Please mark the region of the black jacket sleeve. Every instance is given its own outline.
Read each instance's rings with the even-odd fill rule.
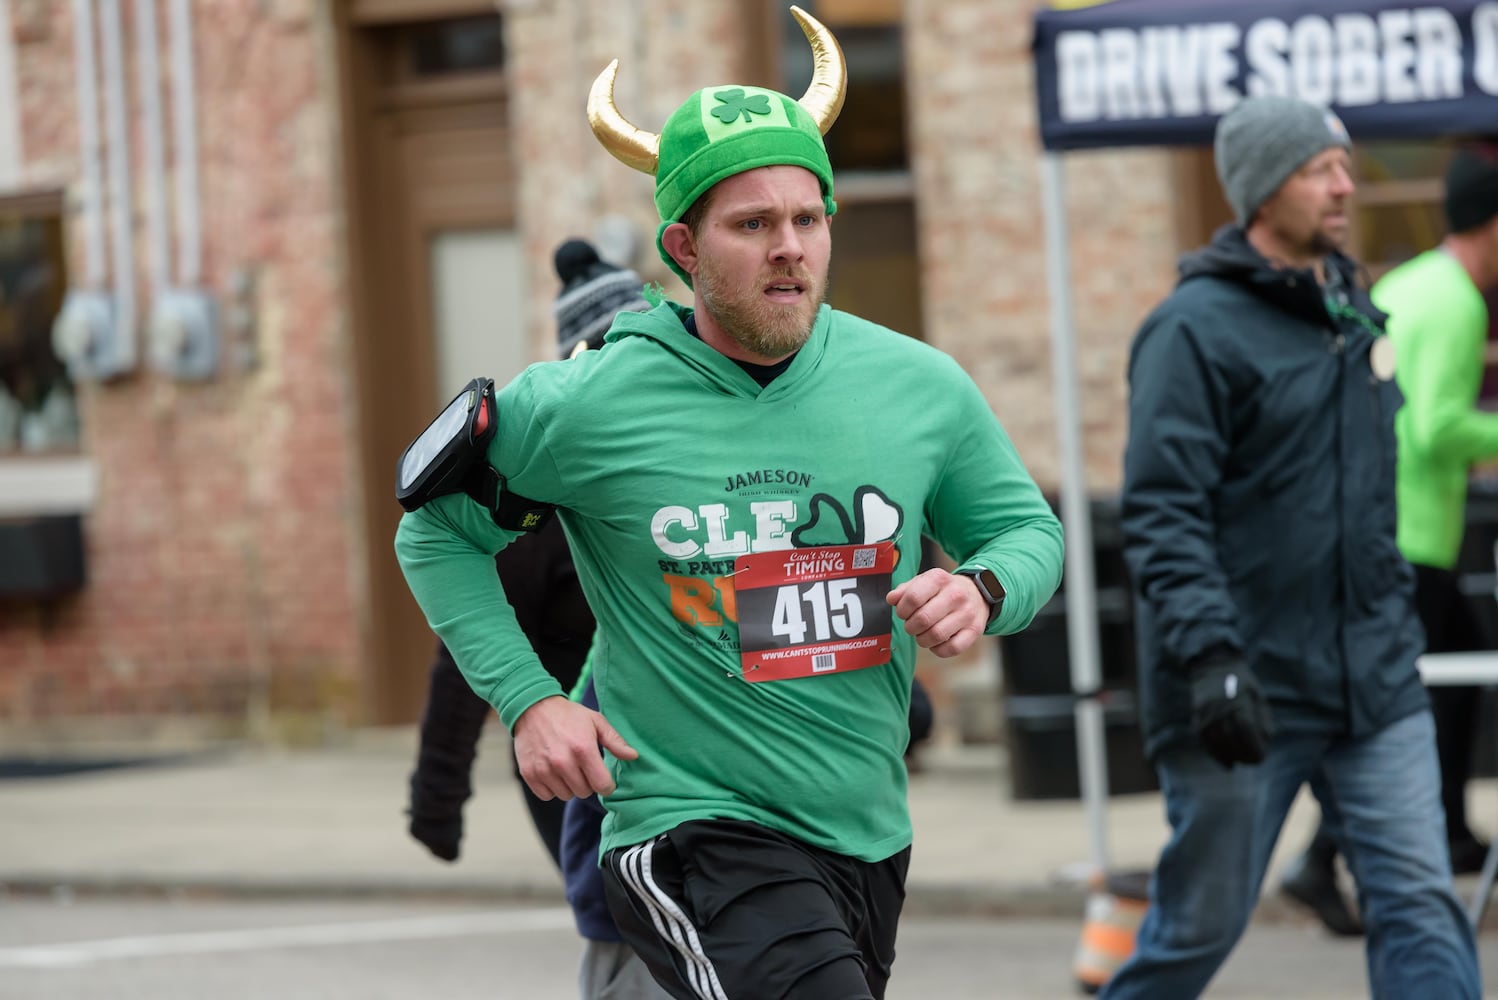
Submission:
[[[1129,431],[1125,454],[1122,511],[1125,553],[1136,584],[1154,619],[1159,661],[1168,666],[1184,666],[1205,653],[1242,650],[1237,613],[1216,548],[1216,501],[1231,447],[1232,415],[1229,381],[1199,336],[1181,318],[1157,315],[1146,321],[1135,341],[1129,367]]]
[[[564,530],[555,517],[540,531],[516,541],[496,555],[496,571],[519,624],[548,673],[559,681],[564,691],[570,691],[576,682],[590,646],[595,622],[579,582]]]
[[[411,777],[411,809],[414,816],[439,821],[456,817],[471,794],[471,771],[483,725],[491,709],[487,703],[472,691],[446,647],[439,642],[431,669],[427,702],[421,724],[417,766]]]

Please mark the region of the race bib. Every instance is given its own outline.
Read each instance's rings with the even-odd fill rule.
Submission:
[[[735,561],[734,586],[738,616],[743,679],[753,682],[791,679],[846,672],[887,663],[891,655],[892,608],[886,601],[897,556],[893,541],[868,544],[786,549],[743,556]]]

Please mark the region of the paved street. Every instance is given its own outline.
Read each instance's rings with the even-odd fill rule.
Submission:
[[[414,901],[341,903],[236,900],[78,899],[13,896],[0,901],[0,1000],[119,1000],[130,997],[157,1000],[371,1000],[440,997],[444,1000],[573,1000],[578,945],[567,910],[560,907],[501,907]],[[1069,976],[1078,927],[1074,921],[913,918],[902,925],[900,955],[888,1000],[983,1000],[1080,996]],[[1256,925],[1209,996],[1215,998],[1352,1000],[1364,996],[1361,947],[1295,924]],[[1489,989],[1498,991],[1498,941],[1490,936],[1484,944]]]
[[[415,735],[408,730],[310,752],[223,752],[165,765],[0,782],[0,1000],[411,1000],[572,1000],[579,947],[552,868],[530,828],[503,746],[487,745],[480,758],[461,862],[439,864],[407,836],[401,812]],[[982,749],[932,754],[910,785],[916,848],[891,1000],[980,1000],[1078,997],[1070,974],[1085,898],[1076,876],[1087,854],[1086,817],[1076,801],[1016,802],[1008,795],[998,753]],[[1349,1000],[1366,996],[1360,945],[1327,938],[1271,893],[1262,901],[1248,937],[1208,997]],[[1109,842],[1121,869],[1148,863],[1166,832],[1158,793],[1114,798],[1109,804]],[[1316,811],[1297,807],[1277,855],[1293,852],[1307,840]],[[1490,913],[1483,949],[1490,993],[1498,997],[1498,914]],[[1474,817],[1498,815],[1498,781],[1474,782]],[[1470,875],[1460,883],[1464,901],[1472,889]]]

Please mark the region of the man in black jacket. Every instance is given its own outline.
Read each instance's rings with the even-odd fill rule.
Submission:
[[[463,805],[472,793],[471,776],[478,740],[491,707],[471,690],[445,645],[438,641],[430,673],[428,700],[421,724],[417,766],[410,779],[409,831],[438,857],[451,862],[459,855]],[[568,543],[560,524],[552,521],[495,556],[496,570],[519,623],[547,670],[568,691],[577,682],[594,634],[595,621],[575,572]],[[624,310],[640,311],[648,307],[641,293],[643,281],[635,271],[603,262],[588,242],[570,238],[554,252],[554,267],[562,285],[552,310],[557,326],[559,356],[565,358],[582,349],[598,349],[615,315]],[[521,781],[527,809],[550,857],[559,867],[564,802],[540,799]]]
[[[563,876],[566,894],[585,946],[578,973],[582,1000],[669,1000],[632,949],[624,943],[607,910],[597,856],[602,809],[595,800],[541,800],[522,782],[519,783],[535,829]],[[439,642],[431,669],[428,699],[421,723],[417,765],[410,778],[409,832],[438,858],[455,862],[460,851],[464,804],[472,793],[472,766],[490,705],[472,691],[444,644]],[[495,559],[497,573],[522,629],[548,671],[567,691],[578,685],[597,624],[580,585],[564,529],[555,518],[500,552]],[[554,253],[554,266],[563,286],[553,308],[561,357],[602,346],[604,335],[618,311],[643,309],[642,280],[636,272],[601,261],[591,244],[576,239],[564,242]]]
[[[1125,549],[1137,590],[1142,691],[1149,753],[1161,779],[1172,834],[1153,876],[1150,906],[1131,959],[1104,988],[1106,998],[1193,998],[1203,991],[1246,927],[1282,823],[1302,784],[1309,782],[1326,813],[1337,817],[1361,896],[1371,990],[1375,997],[1480,996],[1473,934],[1451,889],[1431,715],[1415,663],[1425,641],[1413,606],[1413,575],[1395,545],[1395,412],[1402,402],[1381,314],[1359,284],[1356,266],[1343,254],[1352,184],[1349,136],[1336,116],[1293,98],[1249,97],[1219,122],[1215,146],[1218,173],[1239,221],[1217,232],[1210,246],[1183,259],[1179,286],[1145,321],[1134,342],[1130,364],[1130,426],[1122,488]]]

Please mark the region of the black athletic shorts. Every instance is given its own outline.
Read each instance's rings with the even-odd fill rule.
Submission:
[[[726,820],[687,822],[644,843],[609,851],[602,865],[608,905],[624,939],[636,950],[658,982],[678,1000],[871,1000],[883,998],[889,978],[911,849],[873,864],[819,849],[754,823]]]

